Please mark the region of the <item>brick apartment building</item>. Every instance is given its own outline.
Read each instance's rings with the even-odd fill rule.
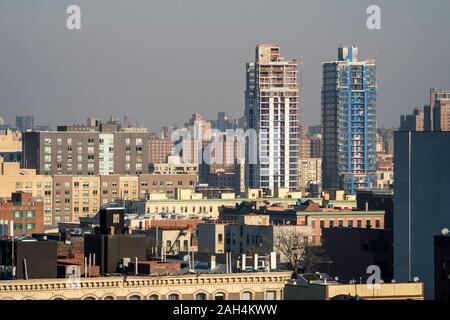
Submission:
[[[148,154],[148,164],[157,163],[166,163],[168,156],[172,155],[173,148],[173,144],[170,139],[157,137],[152,135],[148,140],[149,151]]]
[[[35,233],[43,232],[44,218],[44,205],[41,198],[36,198],[30,193],[16,192],[18,193],[12,193],[11,198],[0,198],[0,220],[7,221],[13,221],[14,225],[14,236],[27,235],[31,235]]]

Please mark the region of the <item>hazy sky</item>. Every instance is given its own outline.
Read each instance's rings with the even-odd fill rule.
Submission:
[[[126,112],[152,130],[157,130],[163,125],[182,122],[193,113],[200,113],[209,118],[215,118],[218,111],[227,111],[233,116],[242,116],[244,108],[245,63],[254,59],[254,48],[257,43],[279,43],[284,57],[299,60],[303,52],[304,117],[307,124],[320,124],[321,61],[336,60],[338,44],[358,43],[361,58],[377,58],[379,87],[377,113],[379,127],[398,126],[400,113],[410,112],[414,106],[427,103],[429,87],[450,88],[450,0],[369,0],[176,0],[0,0],[0,115],[12,123],[16,114],[35,114],[37,123],[53,125],[83,122],[90,116],[108,117],[113,114],[121,118]],[[369,31],[366,27],[366,8],[371,4],[379,4],[382,10],[382,31]],[[80,5],[82,12],[82,30],[72,32],[66,28],[66,7],[72,4]]]

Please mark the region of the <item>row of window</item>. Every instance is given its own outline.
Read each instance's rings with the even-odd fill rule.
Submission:
[[[46,145],[51,145],[52,143],[52,138],[46,138],[45,137],[44,142]],[[141,146],[142,144],[142,138],[136,138],[135,141],[135,145]],[[90,144],[95,143],[95,139],[93,138],[88,138],[87,141]],[[131,139],[130,138],[126,138],[125,140],[125,144],[128,145],[132,144],[131,143]],[[61,145],[63,141],[62,142],[62,138],[57,138],[56,141],[58,145]],[[67,138],[66,143],[69,145],[73,144],[72,143],[72,138]],[[79,144],[83,142],[83,138],[79,138],[78,141]],[[104,143],[104,139],[99,139],[100,144],[101,143]]]
[[[168,207],[162,207],[160,208],[156,206],[152,209],[151,207],[147,207],[147,213],[178,213],[188,213],[190,207],[186,206],[180,206],[179,208],[173,207],[172,208]],[[198,207],[194,206],[190,209],[192,213],[207,213],[207,212],[211,213],[215,210],[213,206],[205,207],[207,206],[200,206]],[[217,206],[216,211],[218,212],[220,207],[221,206]]]
[[[32,218],[36,216],[35,210],[28,210],[24,211],[20,210],[13,210],[12,212],[13,218],[20,218],[24,217],[28,218]]]
[[[241,292],[241,300],[253,300],[254,296],[252,292],[248,291]],[[222,292],[218,292],[213,295],[213,300],[226,300],[226,293]],[[266,300],[276,300],[276,291],[266,291]],[[195,300],[208,300],[208,295],[202,292],[195,294]],[[173,293],[166,296],[167,300],[180,300],[181,298],[180,294],[176,293]],[[143,296],[139,294],[134,294],[130,296],[129,295],[128,300],[144,300]],[[153,295],[148,296],[148,300],[160,300],[160,296],[156,294],[151,294]],[[114,300],[117,299],[113,296],[107,296],[102,299],[105,300]],[[96,297],[90,296],[83,298],[83,300],[96,300]],[[53,300],[62,300],[57,298],[56,298]]]
[[[25,230],[30,231],[35,230],[36,226],[35,223],[25,223],[27,224],[18,223],[14,222],[14,230],[18,230],[20,231],[24,229],[24,225],[25,226]]]
[[[328,226],[326,226],[325,220],[320,220],[320,228],[322,229],[327,227],[331,228],[338,227],[344,227],[344,220],[340,219],[339,219],[337,223],[337,225],[335,225],[335,220],[329,220],[328,222]],[[363,223],[362,219],[358,219],[356,223],[356,227],[358,228],[362,228],[363,224]],[[347,219],[347,227],[351,228],[354,227],[353,219],[349,219],[348,221]],[[375,219],[375,228],[380,228],[381,226],[381,220],[379,219]],[[367,227],[371,227],[372,223],[370,219],[367,219],[365,225]],[[315,220],[312,220],[311,223],[312,228],[315,228],[316,225]]]

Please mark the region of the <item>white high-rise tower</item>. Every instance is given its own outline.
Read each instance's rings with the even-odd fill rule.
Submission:
[[[280,49],[278,45],[268,44],[261,44],[256,47],[255,62],[246,64],[246,72],[245,113],[247,129],[255,129],[259,135],[258,150],[258,160],[256,164],[246,160],[246,183],[247,187],[264,189],[267,193],[272,194],[278,188],[298,189],[298,156],[300,123],[299,100],[299,93],[297,79],[297,64],[296,60],[286,61],[280,54]]]

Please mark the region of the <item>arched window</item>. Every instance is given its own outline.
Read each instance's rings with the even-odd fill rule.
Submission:
[[[113,296],[107,296],[102,300],[115,300]]]
[[[220,293],[216,293],[214,299],[217,300],[225,300],[225,294],[222,292],[218,292]]]
[[[129,297],[129,300],[141,300],[141,296],[137,295],[133,295]]]
[[[149,296],[149,300],[159,300],[159,299],[158,295],[154,294]]]
[[[87,296],[89,297],[85,297],[81,300],[96,300],[96,298],[91,296]]]
[[[242,294],[242,300],[252,300],[252,293],[248,291],[244,292]]]
[[[195,300],[207,300],[207,295],[204,293],[199,293],[195,295]]]
[[[179,295],[177,294],[171,294],[168,296],[168,300],[179,300]]]

